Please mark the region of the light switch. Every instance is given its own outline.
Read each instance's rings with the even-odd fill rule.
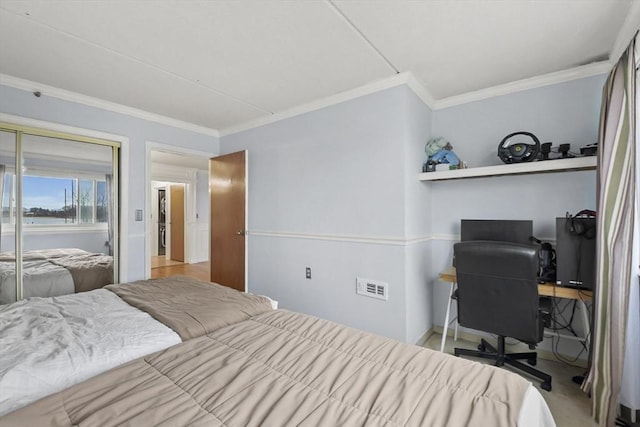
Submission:
[[[135,221],[143,221],[143,210],[141,209],[137,209],[135,212]]]

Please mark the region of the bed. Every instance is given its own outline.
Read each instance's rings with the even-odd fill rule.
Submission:
[[[107,284],[113,283],[113,257],[99,253],[93,253],[75,248],[36,250],[23,252],[23,292],[24,298],[58,296],[100,288]],[[16,301],[15,252],[5,252],[0,254],[0,304],[6,304]]]
[[[526,379],[505,370],[373,335],[309,316],[284,310],[271,310],[125,364],[11,413],[0,419],[0,425],[82,426],[278,426],[295,425],[360,426],[486,426],[551,427],[555,424],[540,394]]]
[[[46,298],[33,298],[0,307],[0,416],[45,396],[59,391],[134,359],[206,334],[272,309],[276,303],[268,298],[241,293],[230,288],[185,277],[177,277],[139,281],[128,284],[110,285],[104,288],[82,293]]]

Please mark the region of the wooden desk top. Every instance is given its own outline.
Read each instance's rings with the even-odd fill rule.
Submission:
[[[561,286],[557,286],[553,283],[547,282],[548,283],[538,284],[538,289],[539,295],[588,301],[592,300],[592,291],[569,288]],[[457,281],[455,267],[449,267],[448,269],[440,273],[439,276],[440,280],[446,282],[453,283]]]

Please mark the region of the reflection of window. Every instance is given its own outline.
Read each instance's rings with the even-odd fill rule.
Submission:
[[[23,224],[32,225],[48,225],[52,226],[61,225],[107,223],[107,203],[106,184],[104,180],[77,178],[67,178],[27,175],[23,175],[22,190]],[[15,210],[15,187],[11,183],[16,180],[13,174],[6,174],[2,218],[3,222],[15,223],[16,219]]]
[[[95,204],[94,191],[94,181],[80,180],[79,182],[78,205],[80,208],[80,222],[85,223],[93,223],[94,221]]]
[[[13,188],[14,176],[11,174],[5,174],[4,184],[4,188],[2,192],[2,223],[10,223],[12,218],[15,214],[15,200],[13,197]]]
[[[96,204],[95,202],[96,210],[96,222],[102,223],[106,223],[108,219],[107,215],[108,203],[107,189],[106,182],[102,181],[96,181]]]

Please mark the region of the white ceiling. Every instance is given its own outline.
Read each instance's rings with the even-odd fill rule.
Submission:
[[[208,171],[209,163],[209,158],[205,156],[180,154],[158,151],[153,150],[151,154],[152,167],[160,169],[164,167],[168,167],[173,168],[177,167],[182,168],[187,168]]]
[[[222,1],[118,0],[48,0],[42,1],[6,0],[0,1],[0,73],[135,108],[212,129],[224,130],[405,72],[410,72],[436,100],[610,59],[623,29],[639,28],[640,22],[628,22],[630,18],[638,19],[636,0],[325,0],[289,1],[255,0]]]

